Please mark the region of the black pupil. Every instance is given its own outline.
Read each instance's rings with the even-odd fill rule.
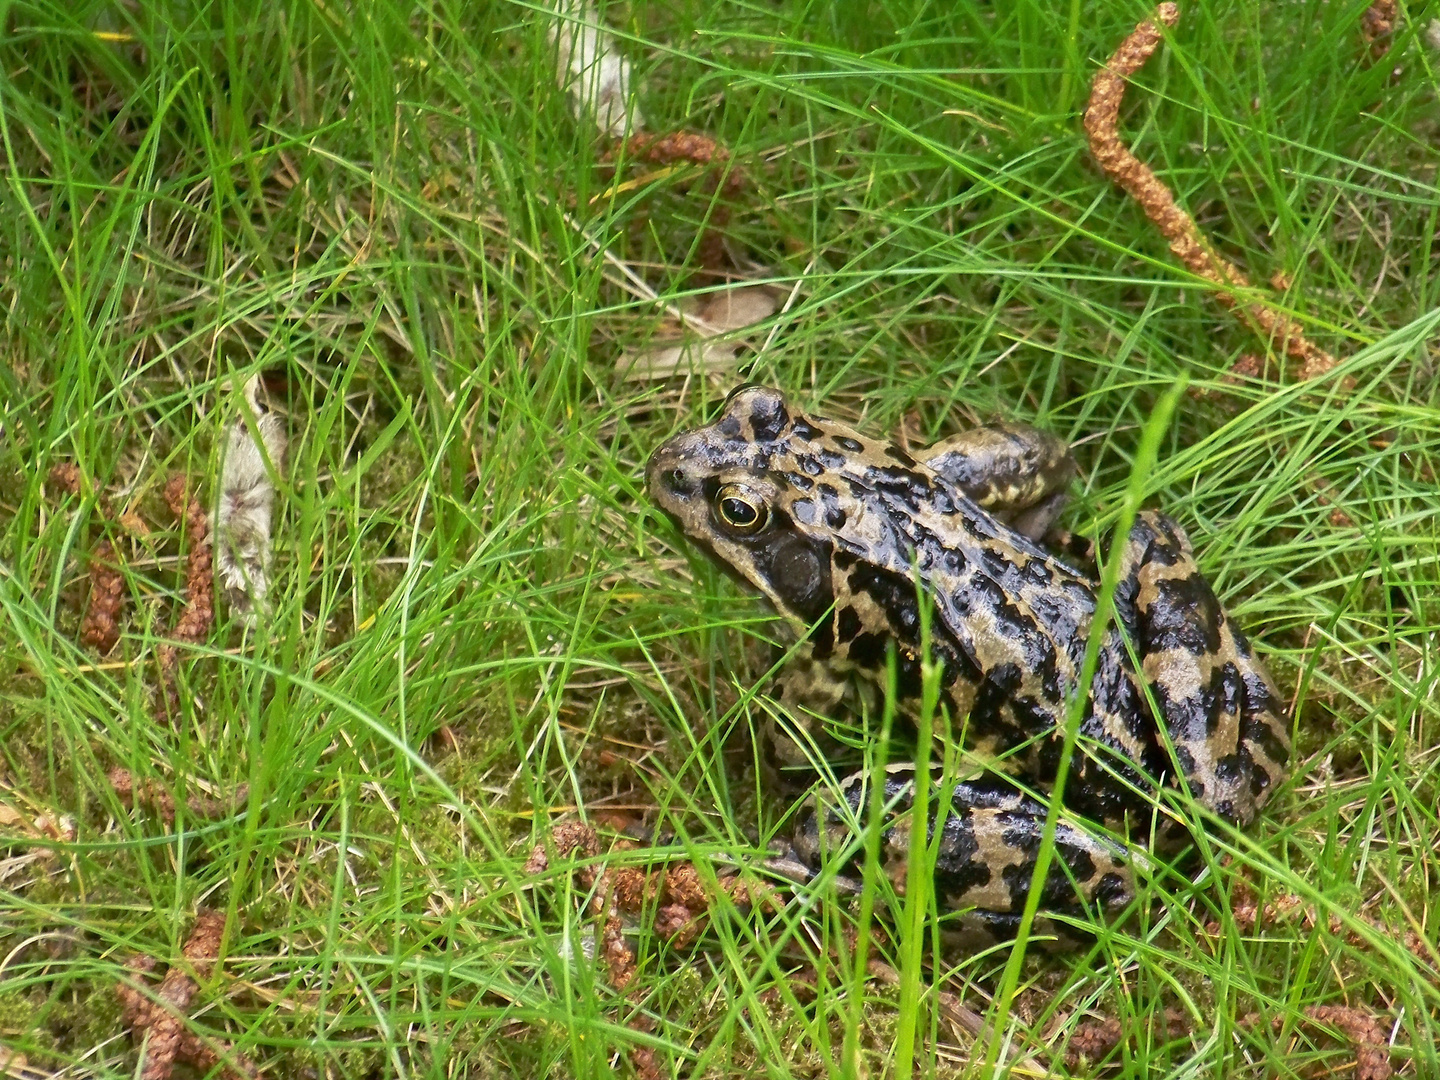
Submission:
[[[726,520],[738,527],[748,527],[754,524],[758,518],[758,512],[753,506],[743,500],[732,496],[723,499],[721,505],[723,514]]]

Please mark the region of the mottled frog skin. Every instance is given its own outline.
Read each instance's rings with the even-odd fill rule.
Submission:
[[[930,653],[942,666],[941,714],[989,766],[955,788],[943,823],[935,883],[942,905],[961,913],[959,936],[978,945],[1011,935],[1024,905],[1061,751],[1067,703],[1074,698],[1095,606],[1098,582],[1042,546],[1076,470],[1063,442],[1022,425],[985,428],[945,441],[916,457],[837,422],[800,414],[774,389],[746,385],[731,393],[715,423],[677,435],[654,452],[645,475],[649,494],[689,535],[768,597],[801,635],[798,658],[776,691],[789,716],[767,742],[775,766],[802,766],[838,750],[814,715],[845,708],[848,685],[884,685],[893,650],[899,710],[915,712],[921,690],[921,596],[929,608]],[[1197,803],[1229,822],[1246,826],[1282,778],[1289,748],[1287,721],[1272,682],[1200,573],[1184,532],[1160,513],[1143,512],[1126,540],[1114,619],[1104,634],[1065,788],[1055,861],[1040,901],[1043,913],[1111,915],[1134,897],[1127,849],[1083,819],[1139,842],[1173,847],[1186,837],[1171,815],[1155,815],[1155,787],[1183,783]],[[823,850],[855,852],[855,823],[868,805],[864,772],[843,781],[842,796],[804,814],[794,842],[798,855],[816,865]],[[882,859],[888,874],[903,884],[914,767],[900,763],[887,772]],[[1038,926],[1064,937],[1066,925],[1043,918]]]

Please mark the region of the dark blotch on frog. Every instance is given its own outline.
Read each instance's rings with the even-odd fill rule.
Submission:
[[[942,667],[941,714],[989,764],[976,779],[963,782],[927,826],[942,833],[934,884],[966,944],[982,945],[1012,934],[1026,899],[1047,808],[1042,797],[1056,778],[1067,702],[1075,695],[1096,602],[1096,580],[1053,555],[1042,543],[1062,509],[1076,467],[1062,441],[1020,424],[967,431],[915,456],[824,418],[801,416],[776,390],[744,386],[730,396],[715,423],[675,436],[653,453],[645,476],[650,496],[725,565],[765,594],[805,643],[774,691],[787,717],[765,734],[766,751],[778,772],[816,764],[809,755],[839,749],[813,714],[830,715],[884,683],[890,654],[895,656],[899,710],[913,715],[921,692],[922,604],[929,609],[929,648]],[[1075,934],[1052,915],[1115,914],[1134,897],[1124,839],[1178,846],[1187,836],[1170,815],[1155,815],[1155,789],[1183,783],[1200,806],[1235,825],[1247,825],[1283,777],[1289,726],[1270,679],[1200,573],[1179,525],[1157,513],[1144,512],[1126,537],[1115,619],[1103,636],[1064,796],[1055,860],[1043,888],[1039,929],[1067,942]],[[823,858],[859,859],[868,778],[857,772],[805,814],[794,840],[797,853],[815,866]],[[882,855],[887,874],[904,884],[914,768],[899,764],[886,775]]]

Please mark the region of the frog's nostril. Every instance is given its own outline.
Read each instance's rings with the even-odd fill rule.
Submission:
[[[667,488],[674,494],[678,496],[685,496],[692,493],[694,486],[684,471],[679,468],[672,468],[664,473],[664,482]]]

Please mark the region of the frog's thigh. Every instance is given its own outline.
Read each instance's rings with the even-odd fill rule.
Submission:
[[[1025,907],[1048,808],[1001,777],[987,776],[956,784],[944,822],[934,870],[934,885],[938,906],[951,911],[971,910],[974,927],[993,927],[998,941],[1010,935],[1001,932]],[[1134,897],[1133,876],[1121,845],[1062,821],[1056,831],[1054,857],[1043,886],[1039,911],[1080,915],[1087,909],[1113,916]],[[854,842],[869,810],[867,773],[856,773],[842,784],[843,805],[822,792],[803,816],[794,844],[798,856],[813,867],[854,847],[841,869],[842,874],[859,877],[864,861],[863,845]],[[887,769],[880,866],[901,893],[905,889],[910,848],[910,812],[914,793],[914,767],[904,763]],[[930,836],[934,837],[940,806],[931,811]]]
[[[1022,424],[998,424],[970,430],[943,440],[921,453],[922,463],[961,488],[966,495],[1025,535],[1039,540],[1058,518],[1068,498],[1066,490],[1078,470],[1065,442],[1053,435]]]
[[[1276,719],[1279,707],[1268,679],[1245,640],[1226,615],[1212,589],[1195,564],[1188,538],[1177,524],[1156,512],[1139,514],[1127,542],[1117,600],[1142,662],[1142,669],[1175,750],[1176,764],[1197,800],[1223,818],[1243,825],[1249,823],[1271,786],[1281,778],[1286,753],[1284,725]]]

